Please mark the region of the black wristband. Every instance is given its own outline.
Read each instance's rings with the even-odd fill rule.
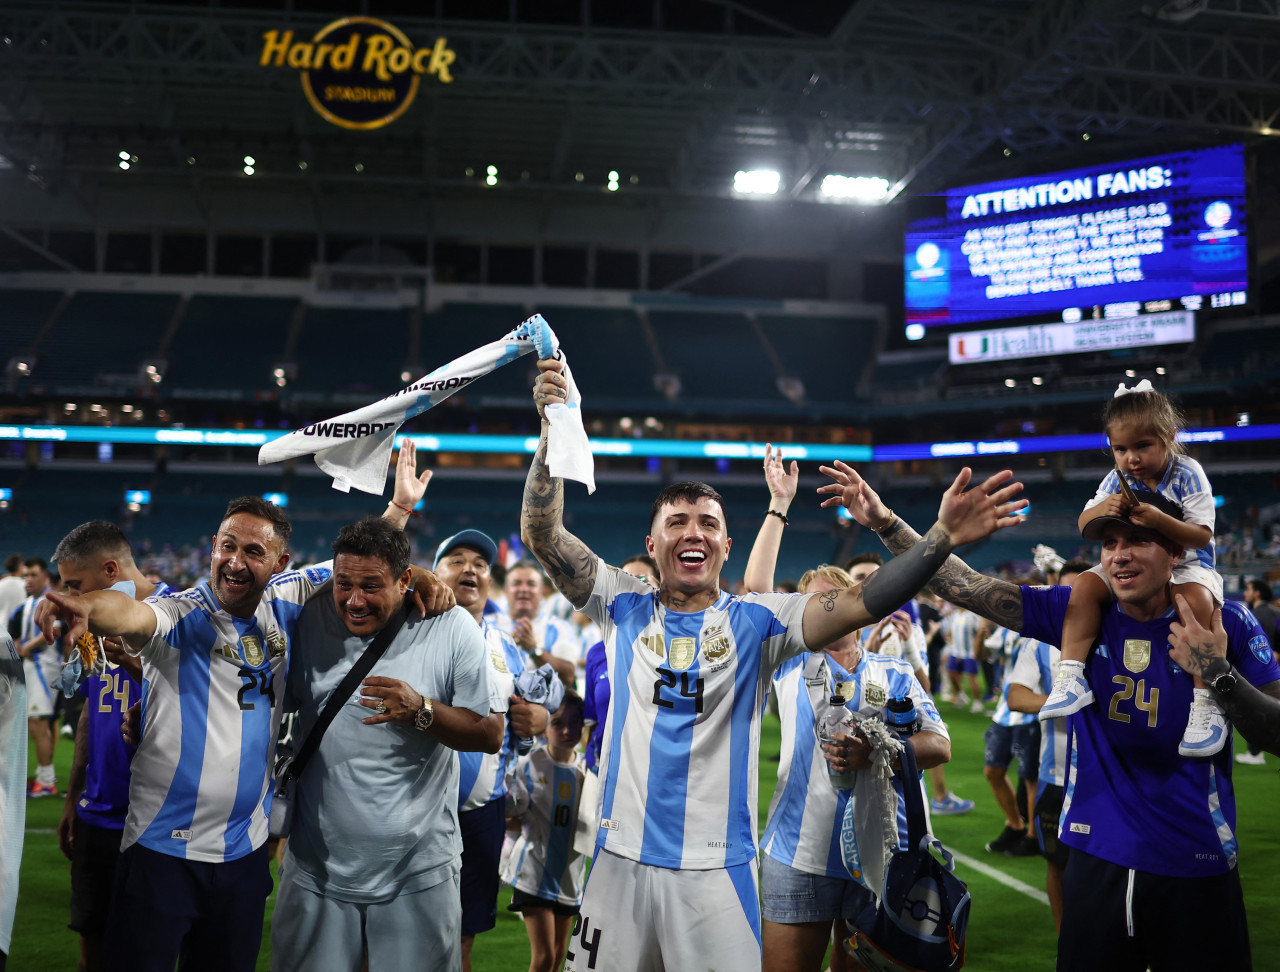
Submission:
[[[776,517],[781,520],[784,525],[789,525],[789,521],[786,515],[778,511],[771,509],[766,509],[766,515],[771,515]]]

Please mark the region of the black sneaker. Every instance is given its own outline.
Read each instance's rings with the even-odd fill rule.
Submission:
[[[1039,856],[1041,852],[1038,840],[1035,836],[1031,836],[1023,833],[1013,846],[1005,850],[1006,856],[1017,857],[1026,857]]]
[[[984,845],[987,851],[993,853],[1008,853],[1019,841],[1025,837],[1025,831],[1007,825],[998,837]]]

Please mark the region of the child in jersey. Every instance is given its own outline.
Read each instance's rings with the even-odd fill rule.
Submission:
[[[1208,628],[1214,608],[1223,604],[1223,581],[1214,568],[1213,534],[1215,511],[1212,490],[1201,465],[1183,453],[1175,435],[1183,423],[1178,409],[1145,379],[1132,388],[1121,385],[1104,411],[1104,425],[1117,468],[1106,476],[1080,516],[1079,527],[1089,539],[1086,524],[1102,516],[1128,516],[1134,524],[1157,532],[1185,548],[1182,560],[1173,571],[1173,592],[1185,596],[1199,622]],[[1085,677],[1085,661],[1100,629],[1103,611],[1112,598],[1110,582],[1099,566],[1075,580],[1063,626],[1061,664],[1051,693],[1040,711],[1041,721],[1074,713],[1093,701],[1093,693]],[[1195,677],[1192,711],[1178,752],[1185,756],[1211,757],[1222,749],[1227,737],[1224,713],[1200,678]],[[1154,491],[1181,508],[1182,519],[1156,507],[1169,505],[1148,499]]]
[[[562,706],[551,716],[546,735],[547,743],[520,757],[507,775],[509,824],[517,821],[521,831],[503,867],[501,878],[514,889],[510,910],[522,912],[531,948],[530,972],[553,972],[564,959],[569,935],[581,901],[586,858],[573,849],[579,802],[584,775],[583,761],[575,749],[583,731],[583,700],[572,691],[566,691]]]

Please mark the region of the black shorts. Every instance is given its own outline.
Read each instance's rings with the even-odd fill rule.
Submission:
[[[512,900],[507,910],[514,912],[521,912],[526,909],[549,908],[558,916],[578,916],[580,909],[577,905],[566,905],[558,902],[540,898],[513,887],[512,892]]]
[[[1179,878],[1130,870],[1073,848],[1063,876],[1063,915],[1057,955],[1058,972],[1144,972],[1182,972],[1186,970],[1215,969],[1248,972],[1252,967],[1246,916],[1238,869],[1209,877]]]
[[[71,905],[69,929],[85,936],[101,937],[105,931],[114,885],[117,862],[119,858],[122,830],[110,829],[87,823],[77,813],[73,825],[74,846],[71,870]]]
[[[1069,848],[1059,840],[1059,833],[1061,814],[1064,798],[1064,787],[1052,784],[1040,783],[1035,804],[1033,819],[1042,854],[1047,861],[1065,866],[1069,855]]]
[[[492,929],[496,923],[500,857],[505,834],[505,812],[506,796],[493,800],[477,809],[458,813],[459,827],[463,848],[461,860],[460,887],[462,910],[461,935],[472,936]]]

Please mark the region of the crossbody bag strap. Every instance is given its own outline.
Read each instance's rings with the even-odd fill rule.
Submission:
[[[300,777],[307,764],[317,749],[325,732],[348,698],[384,653],[401,629],[410,608],[407,602],[405,608],[390,620],[356,661],[341,682],[330,695],[322,712],[288,768],[289,775],[296,779]]]

